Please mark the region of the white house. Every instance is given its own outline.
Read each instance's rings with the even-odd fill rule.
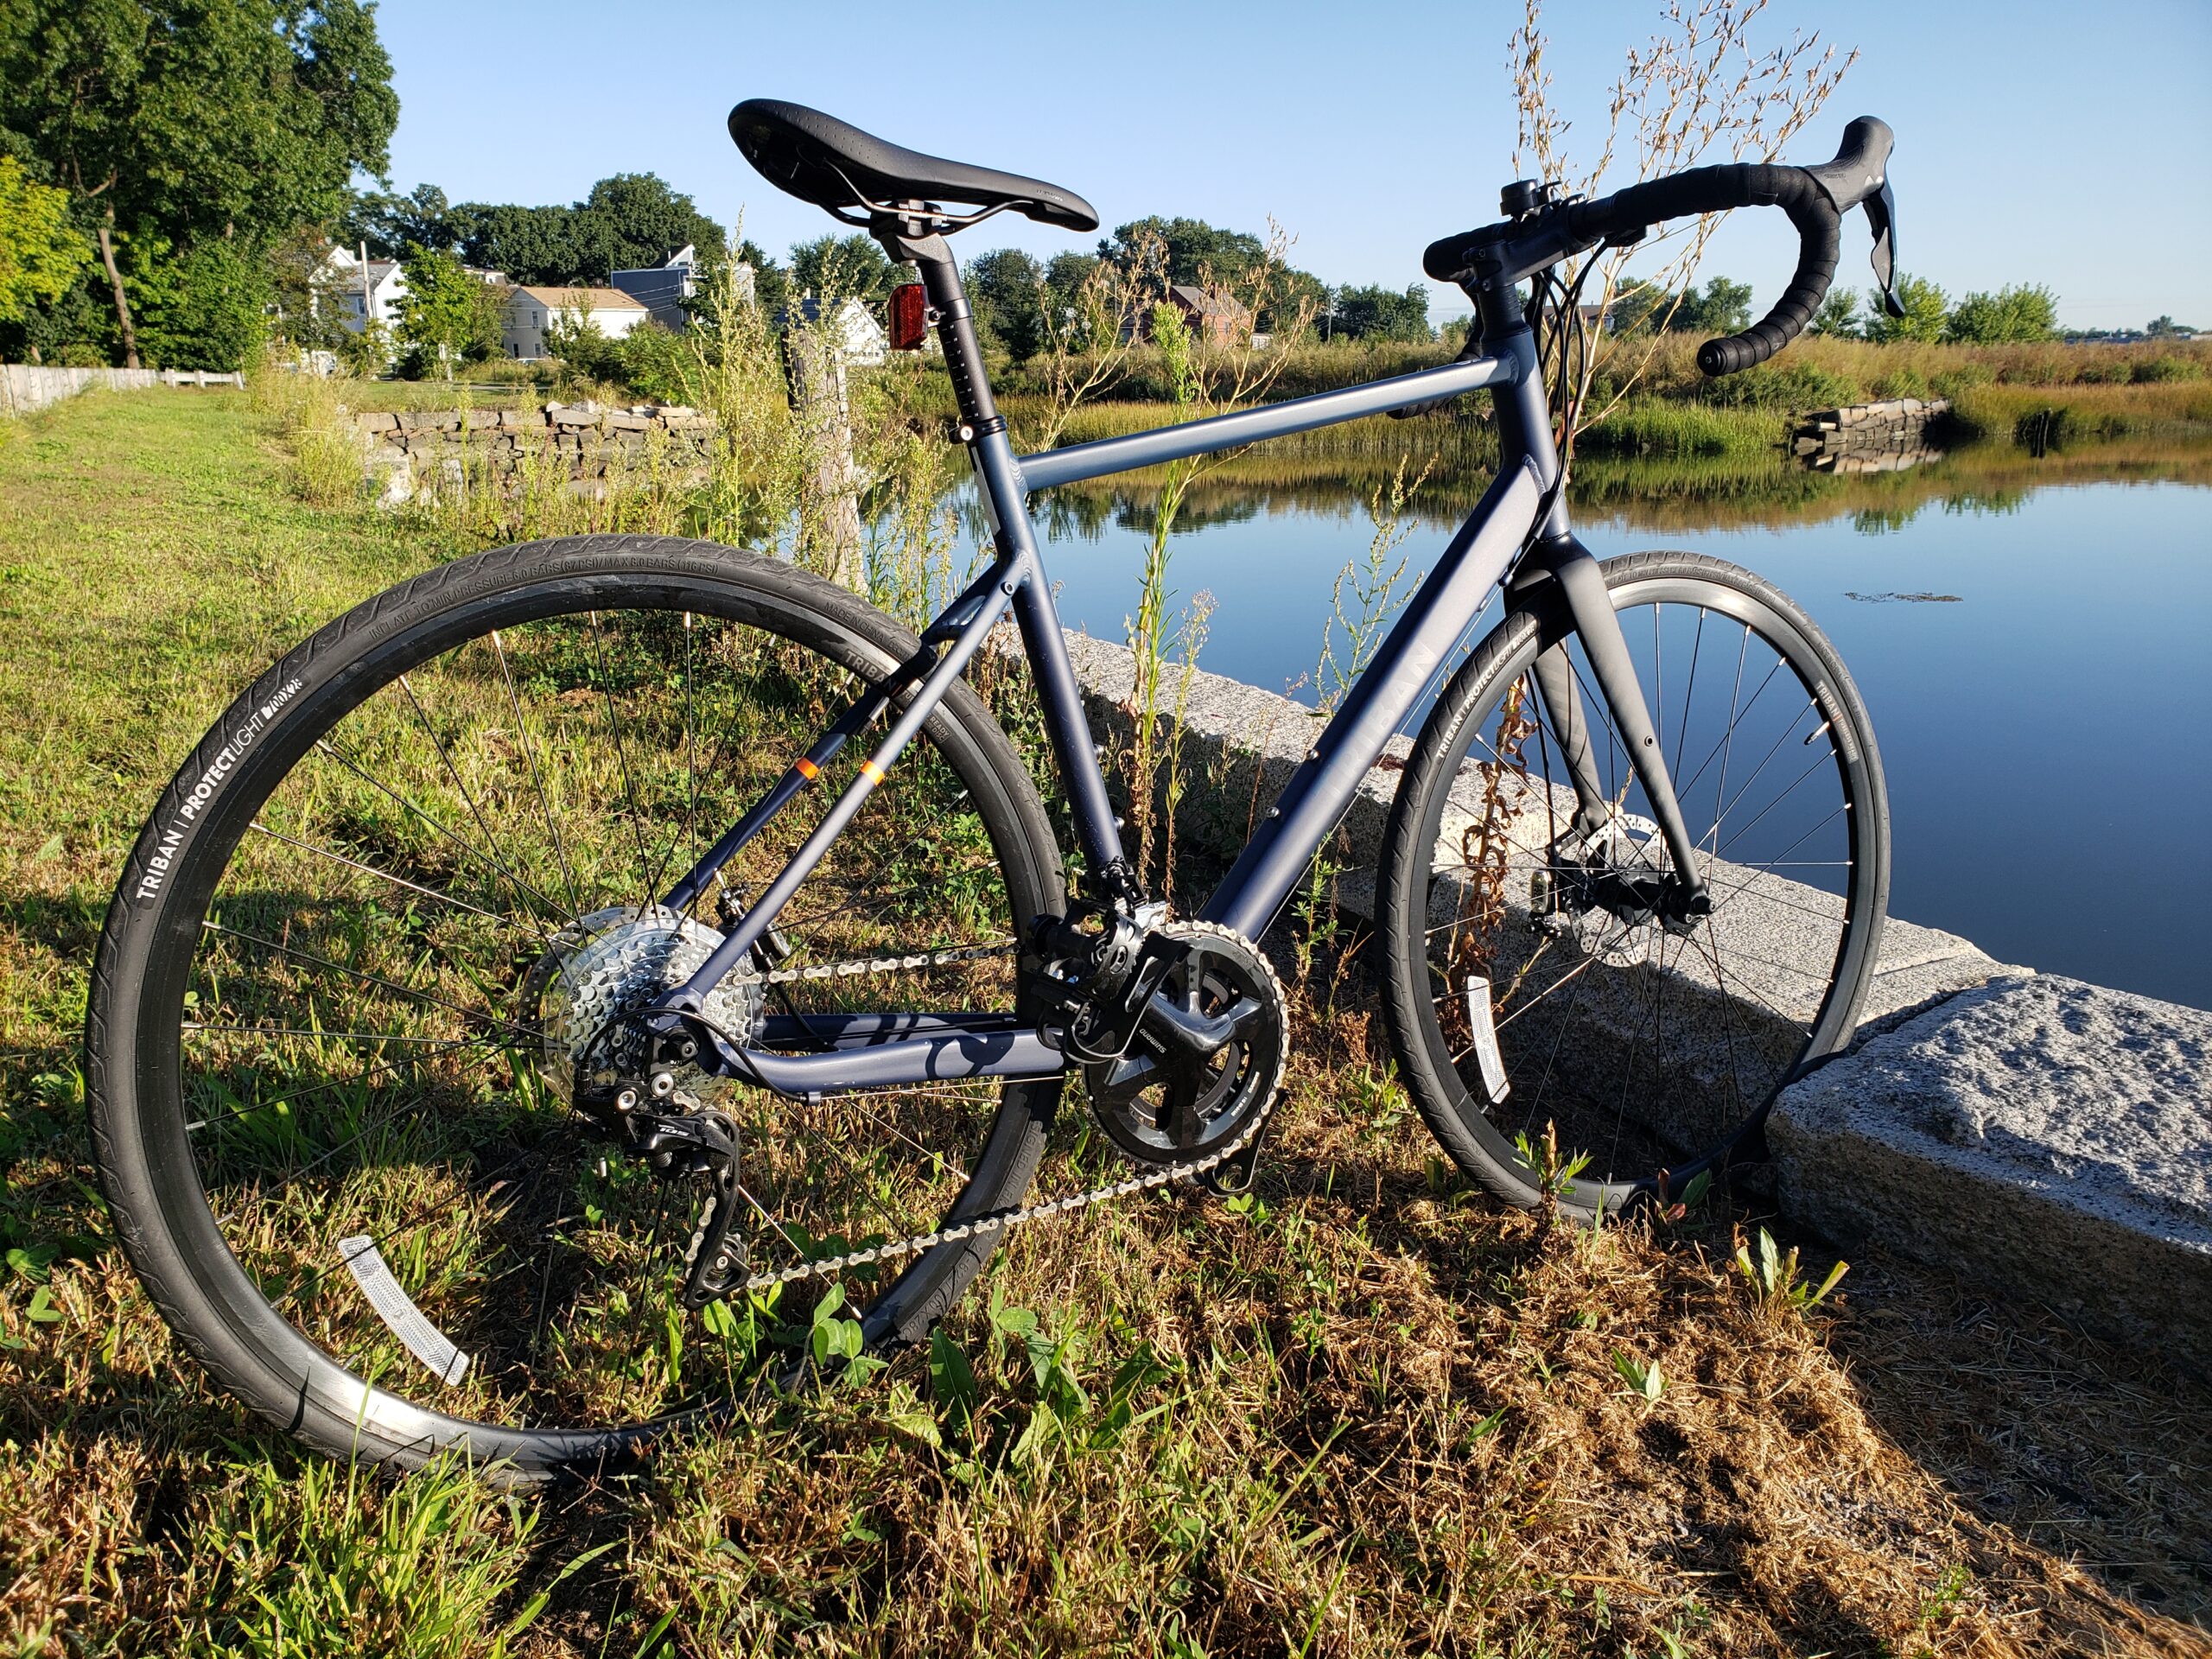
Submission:
[[[870,307],[855,297],[839,301],[832,308],[831,320],[847,364],[870,366],[885,363],[889,347],[888,334],[882,321]],[[784,327],[819,323],[823,319],[823,302],[810,295],[795,302],[780,315],[779,321]]]
[[[675,332],[689,326],[690,316],[682,305],[696,293],[696,254],[694,245],[685,245],[660,266],[613,270],[610,276],[610,285],[646,307],[655,322]]]
[[[366,321],[373,321],[391,331],[399,321],[398,302],[408,290],[404,269],[397,260],[365,259],[343,246],[334,246],[327,256],[319,283],[318,304],[326,300],[335,308],[339,322],[351,333],[361,334]],[[505,275],[500,271],[464,265],[463,270],[490,285],[504,286]]]
[[[338,321],[349,332],[359,334],[371,321],[390,330],[397,327],[398,299],[407,291],[404,271],[397,261],[384,259],[361,260],[351,249],[334,246],[325,262],[321,290],[336,309]]]
[[[555,321],[576,327],[587,318],[611,340],[623,337],[650,319],[648,306],[613,287],[546,287],[518,285],[508,289],[501,320],[501,344],[511,358],[531,361],[552,355],[545,340],[546,331]]]

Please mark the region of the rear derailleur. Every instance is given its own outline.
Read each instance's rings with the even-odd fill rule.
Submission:
[[[624,1079],[578,1102],[614,1128],[626,1151],[638,1157],[662,1180],[686,1185],[703,1182],[707,1188],[683,1259],[680,1300],[691,1310],[722,1298],[747,1274],[748,1255],[745,1238],[735,1224],[744,1196],[740,1179],[741,1140],[736,1122],[725,1112],[711,1108],[688,1109],[679,1096],[673,1067],[661,1062],[676,1058],[674,1039],[656,1037],[650,1046],[654,1062],[643,1079]]]

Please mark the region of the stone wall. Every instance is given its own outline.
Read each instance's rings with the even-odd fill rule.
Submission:
[[[1904,398],[1814,411],[1797,418],[1791,447],[1815,470],[1853,473],[1902,469],[1929,458],[1939,450],[1929,441],[1930,430],[1951,408],[1947,399]]]
[[[512,483],[526,467],[550,463],[560,468],[574,488],[600,490],[609,475],[656,467],[688,474],[706,467],[713,417],[687,407],[657,405],[607,408],[588,402],[519,410],[423,410],[363,413],[354,419],[372,469],[386,473],[385,500],[393,503],[474,474]]]
[[[205,388],[214,387],[243,388],[243,375],[199,371],[58,367],[43,365],[0,365],[0,415],[18,416],[64,399],[94,386],[116,390],[140,390],[160,386]]]

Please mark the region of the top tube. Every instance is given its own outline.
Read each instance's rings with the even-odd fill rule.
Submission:
[[[1023,490],[1030,492],[1319,428],[1514,382],[1524,372],[1522,365],[1510,358],[1484,357],[1245,410],[1060,448],[1017,459]]]

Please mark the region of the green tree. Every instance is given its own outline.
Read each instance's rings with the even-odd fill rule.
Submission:
[[[1701,292],[1694,288],[1685,291],[1666,326],[1672,331],[1720,335],[1737,334],[1751,325],[1752,291],[1749,284],[1736,282],[1721,275],[1710,278]]]
[[[406,290],[397,301],[399,342],[411,349],[412,372],[419,373],[433,363],[449,374],[454,360],[481,361],[499,352],[501,291],[467,272],[458,254],[411,245],[403,265]]]
[[[20,322],[37,307],[58,300],[77,279],[91,257],[86,240],[70,222],[68,193],[33,181],[17,158],[0,154],[0,322]]]
[[[985,340],[1002,346],[1018,362],[1033,355],[1045,345],[1044,270],[1033,257],[1018,249],[997,249],[971,262],[963,274],[963,285]]]
[[[1813,333],[1840,338],[1854,337],[1858,332],[1857,313],[1859,302],[1857,295],[1851,289],[1839,288],[1831,289],[1816,313],[1810,326]]]
[[[1428,318],[1428,291],[1424,284],[1415,283],[1401,293],[1377,286],[1340,288],[1333,294],[1329,329],[1333,335],[1354,339],[1426,341],[1433,338]]]
[[[1994,292],[1967,293],[1949,313],[1944,333],[1945,339],[1962,343],[1989,344],[2040,341],[2053,338],[2056,333],[2056,295],[2042,285],[2017,284],[2006,286]]]
[[[721,226],[699,211],[690,195],[677,192],[654,174],[619,174],[594,184],[586,200],[574,207],[574,232],[579,260],[575,275],[585,282],[605,283],[613,270],[658,266],[687,245],[702,253],[721,248],[727,237]]]
[[[1139,263],[1147,245],[1156,241],[1165,251],[1165,278],[1171,284],[1212,285],[1227,289],[1254,307],[1256,324],[1263,331],[1281,327],[1306,308],[1317,315],[1326,309],[1330,290],[1312,273],[1285,264],[1274,268],[1255,294],[1255,274],[1268,260],[1268,245],[1255,235],[1217,227],[1205,221],[1185,218],[1166,219],[1154,215],[1121,226],[1098,245],[1098,256],[1129,270]]]
[[[165,239],[180,259],[213,238],[239,243],[250,256],[301,223],[329,223],[342,208],[353,172],[382,173],[398,110],[388,60],[365,0],[9,0],[0,6],[0,147],[37,160],[53,183],[67,189],[93,218],[126,359],[137,357],[135,330],[114,246],[118,232]]]
[[[828,235],[791,247],[789,286],[798,294],[825,297],[854,297],[874,306],[887,302],[891,289],[909,276],[906,268],[894,265],[873,238],[862,232],[843,237]]]
[[[267,263],[247,256],[234,240],[207,239],[179,255],[160,236],[149,233],[128,239],[122,250],[125,284],[137,322],[139,345],[147,362],[155,367],[234,372],[251,362],[265,338],[273,288]]]
[[[575,209],[566,206],[533,207],[467,203],[454,208],[451,215],[463,257],[471,264],[499,270],[515,283],[565,285],[583,282],[582,255],[575,221]]]
[[[1869,319],[1866,326],[1866,337],[1880,344],[1896,341],[1936,341],[1943,338],[1949,311],[1948,297],[1943,289],[1931,281],[1899,273],[1895,279],[1895,290],[1905,314],[1901,318],[1889,315],[1879,289],[1868,290]]]
[[[365,243],[372,257],[400,257],[410,245],[445,251],[457,245],[470,225],[465,213],[457,213],[441,188],[424,182],[405,195],[371,190],[355,194],[336,226],[336,239],[350,248]]]

